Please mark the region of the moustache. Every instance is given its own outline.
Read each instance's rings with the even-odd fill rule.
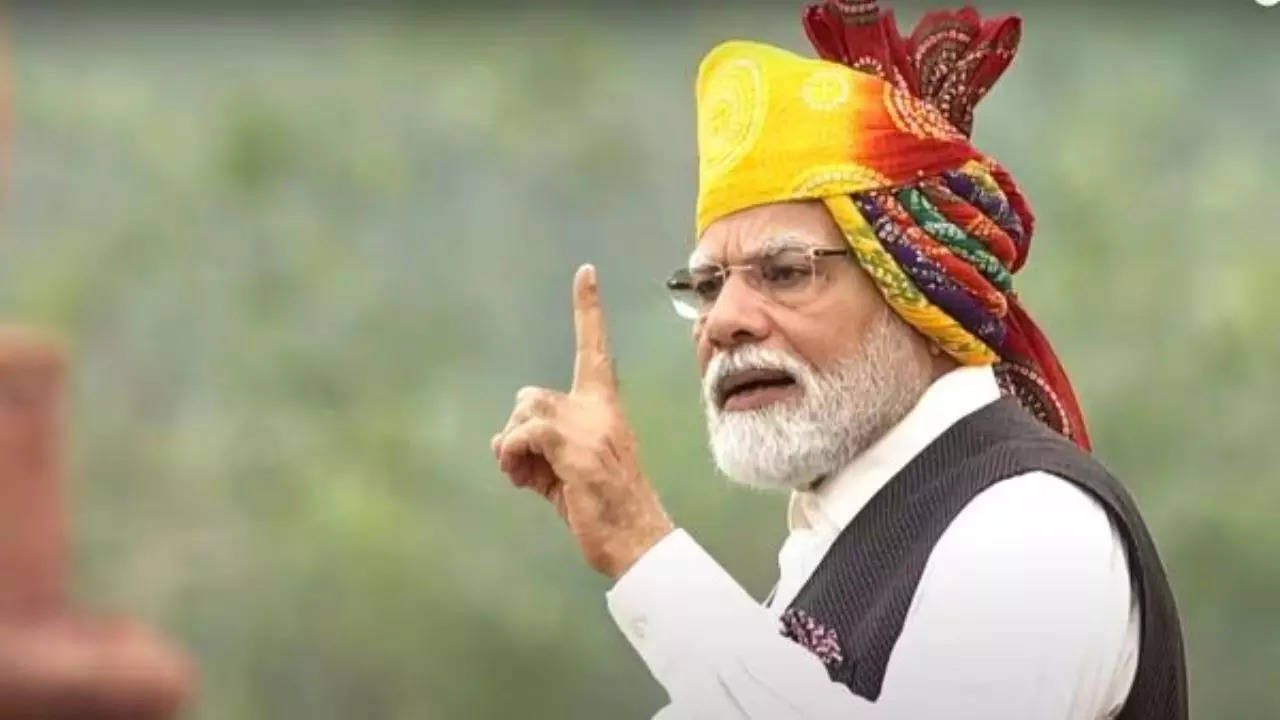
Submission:
[[[719,411],[728,395],[751,386],[766,384],[797,383],[804,388],[811,387],[814,370],[804,361],[791,353],[781,350],[750,345],[744,345],[716,354],[709,363],[703,378],[702,391],[704,403],[710,410]]]

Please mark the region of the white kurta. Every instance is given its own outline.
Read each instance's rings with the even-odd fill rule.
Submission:
[[[954,422],[1000,397],[990,367],[963,367],[939,378],[901,422],[839,474],[813,492],[794,492],[788,512],[789,535],[779,554],[780,580],[769,606],[760,606],[683,529],[672,532],[640,559],[607,594],[608,607],[618,625],[670,696],[671,704],[657,715],[661,720],[739,718],[762,720],[806,719],[1089,720],[1114,717],[1124,703],[1136,671],[1141,623],[1122,540],[1102,505],[1070,482],[1040,471],[1001,481],[972,500],[943,533],[928,560],[887,667],[881,695],[873,704],[830,680],[819,659],[781,635],[778,614],[791,602],[841,531],[885,483]]]

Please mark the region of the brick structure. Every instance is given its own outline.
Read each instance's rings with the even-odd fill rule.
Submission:
[[[95,617],[71,609],[67,604],[68,532],[60,479],[63,404],[65,393],[65,364],[60,346],[42,333],[21,329],[0,327],[0,717],[48,720],[162,720],[173,717],[191,692],[194,674],[185,657],[143,626],[128,619]]]

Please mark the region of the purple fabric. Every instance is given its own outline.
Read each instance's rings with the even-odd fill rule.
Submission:
[[[1008,235],[1016,245],[1021,256],[1027,252],[1025,234],[1021,221],[1008,203],[998,195],[988,192],[969,176],[959,171],[944,171],[941,176],[950,190],[970,204],[978,208]]]

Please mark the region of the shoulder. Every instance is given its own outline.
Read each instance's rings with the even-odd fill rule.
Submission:
[[[1086,709],[1077,716],[1100,717],[1113,702],[1106,691],[1112,678],[1128,667],[1125,660],[1136,656],[1131,586],[1123,545],[1106,510],[1093,496],[1070,481],[1047,472],[1033,471],[1002,480],[975,496],[953,520],[934,547],[915,592],[886,680],[885,694],[903,694],[941,677],[949,705],[990,713],[988,692],[973,690],[999,684],[1001,717],[1061,716],[1065,707]]]
[[[1071,481],[1047,471],[1033,470],[999,481],[977,494],[955,518],[952,526],[978,524],[991,529],[1024,530],[1041,528],[1035,535],[1058,531],[1077,533],[1110,530],[1110,520],[1105,507],[1093,494]]]
[[[1077,633],[1089,628],[1109,637],[1122,637],[1132,601],[1131,580],[1123,540],[1104,507],[1090,494],[1066,479],[1038,470],[1003,480],[977,495],[950,524],[930,553],[912,604],[912,610],[965,623],[984,616],[992,623],[1010,623],[1026,628],[1050,621],[1076,628]]]
[[[1079,577],[1108,575],[1120,570],[1127,577],[1122,539],[1107,510],[1091,493],[1068,480],[1045,471],[1031,471],[996,483],[973,498],[959,513],[944,532],[931,554],[930,565],[945,562],[995,564],[1027,574],[1035,575],[1051,570],[1057,574],[1068,572]]]

